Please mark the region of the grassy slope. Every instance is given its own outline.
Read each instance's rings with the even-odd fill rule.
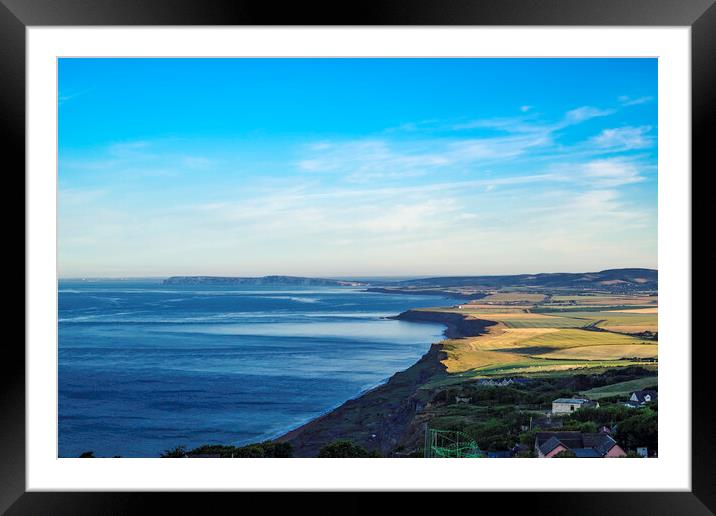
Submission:
[[[627,395],[636,390],[656,387],[658,384],[658,377],[647,377],[614,384],[602,387],[595,388],[581,392],[580,394],[592,399],[599,399],[612,396]]]

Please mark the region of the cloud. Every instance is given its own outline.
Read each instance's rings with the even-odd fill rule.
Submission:
[[[181,161],[184,165],[190,168],[205,168],[214,163],[210,159],[198,156],[185,156]]]
[[[504,117],[477,119],[448,126],[450,130],[458,131],[474,129],[485,129],[514,134],[525,133],[548,133],[556,129],[552,126],[538,123],[533,115],[524,115],[517,117]]]
[[[565,116],[565,120],[570,123],[577,123],[589,120],[594,118],[606,116],[611,114],[615,111],[611,109],[601,109],[589,106],[584,106],[568,111]]]
[[[144,271],[145,262],[161,267],[201,267],[195,273],[211,271],[267,273],[286,270],[285,249],[291,249],[291,266],[309,274],[406,273],[483,272],[486,263],[496,274],[510,268],[522,270],[540,252],[550,267],[565,263],[555,253],[573,259],[577,269],[596,256],[608,261],[618,254],[655,242],[655,208],[633,184],[653,179],[654,158],[650,154],[614,157],[611,153],[643,149],[655,143],[651,126],[604,127],[610,120],[599,120],[599,129],[575,140],[569,132],[575,124],[610,114],[613,110],[585,106],[544,119],[529,109],[517,112],[513,105],[512,116],[463,121],[424,121],[360,138],[327,139],[323,134],[312,140],[276,140],[265,146],[194,143],[189,139],[122,142],[84,154],[63,156],[63,190],[60,194],[63,263],[99,256],[107,263],[130,264]],[[173,180],[146,179],[149,174],[177,173]],[[126,242],[121,252],[115,252],[116,242]],[[107,167],[109,173],[87,173]],[[85,186],[86,192],[66,187]]]
[[[636,183],[646,180],[640,173],[639,168],[636,164],[622,159],[611,159],[597,160],[584,164],[581,169],[585,177],[594,184],[600,187],[612,188],[624,185]]]
[[[65,92],[58,92],[58,106],[61,106],[69,101],[81,96],[93,90],[95,88],[86,88],[88,89]]]
[[[631,106],[638,105],[646,103],[651,102],[654,98],[650,96],[645,96],[634,98],[624,95],[618,97],[619,103],[623,106]]]
[[[323,143],[320,148],[313,144],[306,146],[303,152],[304,157],[297,162],[297,167],[301,172],[320,173],[338,173],[351,182],[365,182],[380,179],[393,180],[424,176],[430,172],[451,171],[473,167],[492,161],[517,157],[526,153],[531,149],[550,145],[552,141],[548,133],[536,131],[526,134],[477,138],[440,138],[405,141],[373,140],[363,140]]]
[[[646,148],[652,146],[654,139],[647,134],[651,131],[651,126],[646,126],[634,127],[628,126],[626,127],[607,129],[603,130],[600,134],[591,139],[591,143],[601,148],[609,149],[615,151],[623,151]]]

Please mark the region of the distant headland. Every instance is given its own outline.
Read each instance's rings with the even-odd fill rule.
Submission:
[[[363,286],[365,283],[354,281],[348,281],[318,278],[299,277],[293,276],[271,275],[272,276],[252,277],[234,277],[212,276],[173,276],[163,280],[162,284],[167,285],[273,285],[317,286]]]

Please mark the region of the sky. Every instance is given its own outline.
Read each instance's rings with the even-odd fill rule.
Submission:
[[[59,63],[58,255],[60,278],[195,275],[412,276],[584,272],[612,268],[657,266],[657,59],[392,59],[172,59],[60,58]]]

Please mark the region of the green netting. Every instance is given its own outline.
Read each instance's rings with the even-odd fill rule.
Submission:
[[[455,431],[450,431],[426,428],[425,445],[425,458],[477,458],[485,456],[478,446],[476,442],[463,432]]]

